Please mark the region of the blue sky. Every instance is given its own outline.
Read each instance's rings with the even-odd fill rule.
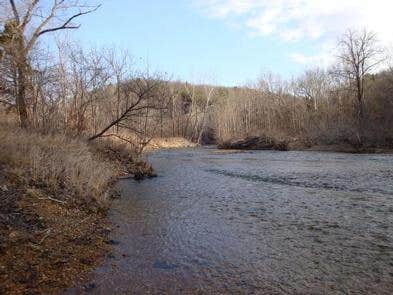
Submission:
[[[171,78],[199,82],[203,82],[226,85],[241,85],[249,81],[254,81],[261,73],[271,71],[287,78],[297,75],[305,68],[328,64],[332,57],[334,46],[341,32],[348,27],[360,27],[368,25],[383,36],[384,31],[374,14],[378,14],[378,18],[384,18],[380,13],[384,10],[368,12],[364,9],[350,10],[362,1],[364,5],[377,2],[391,6],[390,1],[380,0],[369,1],[365,0],[330,1],[312,0],[182,0],[156,1],[104,0],[99,11],[80,19],[82,26],[78,31],[73,31],[71,37],[87,47],[115,46],[120,50],[126,49],[141,64],[148,64],[151,69],[167,73]],[[333,3],[327,6],[326,2]]]

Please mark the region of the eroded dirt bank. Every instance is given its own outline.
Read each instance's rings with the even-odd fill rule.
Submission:
[[[109,248],[107,236],[109,232],[109,223],[104,213],[91,204],[75,203],[67,201],[62,201],[60,195],[54,196],[44,189],[19,182],[3,169],[0,173],[0,275],[0,294],[45,294],[57,292],[72,285],[77,280],[83,280],[87,273],[99,265]]]
[[[108,142],[89,144],[81,138],[72,138],[62,135],[48,135],[22,130],[12,125],[0,125],[0,294],[40,294],[57,293],[85,279],[87,274],[101,263],[107,254],[112,242],[108,237],[110,226],[106,213],[111,203],[111,196],[116,195],[112,188],[119,175],[129,174],[138,179],[154,176],[154,171],[150,165],[134,156],[123,146]]]

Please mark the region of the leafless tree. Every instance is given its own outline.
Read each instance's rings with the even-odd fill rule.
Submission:
[[[359,32],[349,30],[343,37],[339,43],[341,51],[339,56],[340,66],[338,74],[344,77],[349,81],[350,87],[356,95],[357,103],[357,116],[358,126],[357,137],[360,144],[362,141],[362,132],[364,121],[364,104],[365,82],[366,76],[372,72],[383,60],[382,55],[382,51],[378,47],[376,35],[366,30]]]
[[[301,77],[297,79],[295,87],[296,94],[300,96],[300,97],[304,97],[310,109],[317,111],[318,109],[318,104],[320,99],[328,94],[329,88],[329,78],[327,74],[324,70],[318,69],[313,70],[307,70]]]
[[[122,109],[117,113],[115,118],[98,132],[89,138],[90,142],[105,135],[110,130],[117,125],[120,128],[127,129],[137,134],[146,133],[146,126],[143,131],[135,127],[141,122],[136,121],[141,118],[141,115],[145,116],[149,116],[149,110],[157,110],[161,108],[164,108],[168,105],[162,101],[162,96],[159,95],[160,88],[165,82],[159,77],[154,78],[149,75],[145,76],[142,75],[125,82],[120,85],[122,97],[123,105]]]
[[[206,85],[204,85],[204,89],[205,99],[206,101],[204,107],[202,111],[202,116],[200,124],[200,129],[197,142],[200,144],[202,140],[202,137],[206,127],[206,116],[208,112],[211,105],[211,102],[215,89],[214,87]]]
[[[9,0],[8,5],[11,15],[7,18],[3,24],[4,29],[2,35],[2,39],[0,43],[1,51],[3,56],[7,55],[10,59],[11,63],[15,70],[15,84],[16,88],[15,95],[15,99],[22,127],[27,128],[29,124],[29,119],[27,103],[27,93],[31,71],[30,55],[40,37],[46,34],[62,30],[76,29],[81,26],[74,23],[77,18],[97,10],[99,6],[91,7],[84,4],[76,0],[52,0],[49,7],[46,3],[42,4],[40,0],[23,0],[19,1],[13,0]]]

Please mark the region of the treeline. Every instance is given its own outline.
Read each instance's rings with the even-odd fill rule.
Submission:
[[[265,136],[275,139],[291,141],[296,140],[300,141],[305,145],[324,145],[348,143],[356,147],[371,146],[393,146],[393,70],[386,67],[386,55],[378,46],[377,40],[375,35],[366,31],[362,32],[354,32],[350,31],[340,40],[337,62],[327,70],[317,68],[313,70],[308,70],[294,81],[283,81],[273,75],[267,75],[258,81],[255,86],[228,90],[226,98],[222,100],[215,115],[217,139],[223,141],[251,136]],[[377,71],[379,68],[386,68],[382,71]]]
[[[198,143],[209,143],[253,136],[267,136],[278,139],[289,140],[295,139],[307,145],[349,143],[355,146],[372,145],[384,146],[393,144],[393,70],[384,67],[384,54],[378,47],[376,36],[368,32],[349,32],[342,37],[336,64],[329,69],[308,70],[294,81],[284,81],[271,74],[263,77],[252,86],[231,88],[175,82],[160,74],[152,73],[149,69],[135,70],[130,55],[118,53],[113,49],[85,50],[72,43],[57,43],[57,50],[47,52],[37,42],[40,36],[53,31],[73,28],[67,21],[63,24],[53,24],[53,28],[37,27],[33,34],[27,33],[36,1],[26,1],[24,21],[15,16],[4,22],[0,38],[0,104],[5,112],[18,113],[21,126],[26,129],[32,128],[43,133],[59,133],[94,140],[105,137],[117,138],[132,145],[139,154],[153,137],[183,137]],[[56,12],[63,14],[73,7],[63,5],[65,1],[55,1],[52,19],[56,20]],[[83,13],[69,14],[69,20],[95,10],[85,8]],[[383,72],[377,72],[378,68],[385,68]]]
[[[386,70],[377,74],[370,74],[364,77],[365,88],[362,103],[362,115],[359,115],[359,102],[348,82],[337,80],[331,72],[320,70],[308,71],[295,82],[290,83],[279,80],[274,80],[270,77],[260,81],[259,86],[250,88],[229,89],[225,100],[221,103],[215,116],[216,120],[216,133],[218,142],[255,136],[265,136],[281,140],[299,140],[305,145],[325,145],[346,143],[356,146],[393,146],[393,70]]]

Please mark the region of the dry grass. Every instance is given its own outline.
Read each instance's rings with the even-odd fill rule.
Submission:
[[[0,125],[0,163],[9,167],[13,173],[22,179],[38,184],[42,185],[53,191],[62,190],[79,197],[92,198],[101,203],[106,202],[106,192],[109,184],[116,173],[116,167],[112,164],[101,159],[94,155],[86,142],[76,139],[72,139],[63,135],[44,135],[32,132],[28,132],[14,127],[12,125],[4,123]]]
[[[101,155],[102,158],[110,160],[112,164],[113,163],[117,165],[119,173],[122,177],[134,177],[137,181],[145,178],[155,177],[156,175],[152,166],[142,159],[140,153],[136,152],[133,145],[127,144],[124,141],[118,140],[114,137],[109,137],[107,138],[103,138],[94,143],[91,147],[94,154]]]
[[[150,142],[146,148],[146,151],[149,151],[159,149],[169,149],[184,148],[195,147],[198,145],[184,138],[180,137],[171,137],[169,138],[153,138]]]
[[[110,203],[107,192],[120,169],[119,165],[106,158],[85,140],[69,137],[59,134],[44,134],[32,131],[21,130],[13,118],[2,117],[0,121],[0,198],[1,204],[0,217],[0,294],[54,294],[75,284],[76,280],[81,280],[103,260],[109,248],[108,243],[109,224],[105,214],[107,208]]]
[[[118,150],[124,150],[129,154],[135,157],[143,155],[143,153],[148,152],[159,149],[173,149],[195,147],[198,145],[185,138],[181,137],[172,137],[162,138],[158,137],[148,138],[142,138],[126,130],[123,130],[118,133],[111,133],[109,132],[98,141],[106,145],[110,145]]]

